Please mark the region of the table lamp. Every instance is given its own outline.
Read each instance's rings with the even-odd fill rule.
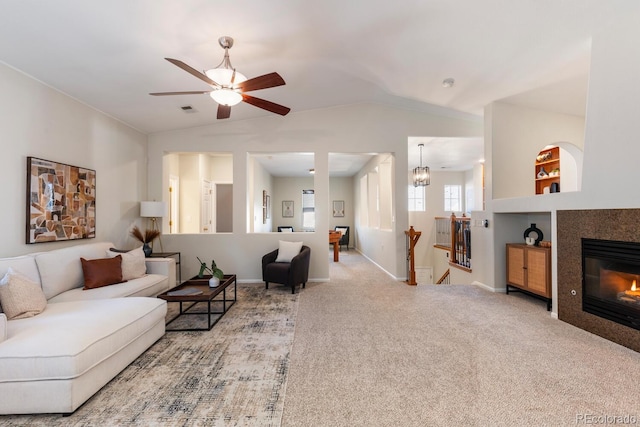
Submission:
[[[168,215],[168,208],[167,203],[159,201],[140,201],[140,216],[144,218],[150,218],[152,223],[152,229],[160,231],[157,221],[158,219]],[[160,249],[162,253],[163,249],[161,239],[159,234],[158,239],[160,243]]]

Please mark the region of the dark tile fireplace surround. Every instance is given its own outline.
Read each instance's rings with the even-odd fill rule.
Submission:
[[[615,209],[611,210],[581,210],[557,211],[558,289],[558,319],[634,350],[640,352],[640,330],[616,322],[592,313],[583,310],[582,257],[582,238],[608,241],[631,242],[640,243],[640,209]]]

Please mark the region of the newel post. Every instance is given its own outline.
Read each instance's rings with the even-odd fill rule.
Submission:
[[[415,255],[414,250],[415,246],[421,235],[421,232],[415,231],[411,225],[409,230],[405,232],[408,241],[407,250],[407,258],[409,262],[409,270],[408,285],[417,285],[416,279],[415,266]]]
[[[450,262],[455,264],[457,259],[456,248],[457,235],[456,218],[455,213],[452,212],[450,219],[451,232],[450,235],[451,241]]]

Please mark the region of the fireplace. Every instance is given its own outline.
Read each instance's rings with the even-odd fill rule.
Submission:
[[[635,329],[640,330],[640,243],[582,238],[582,307],[584,311]]]

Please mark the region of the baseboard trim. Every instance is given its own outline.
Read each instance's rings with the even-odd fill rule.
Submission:
[[[481,282],[477,281],[473,281],[471,284],[482,288],[489,291],[496,293],[506,293],[506,287],[504,288],[494,288]]]
[[[363,253],[361,252],[357,249],[355,249],[357,252],[389,276],[393,279],[399,281],[405,281],[408,279],[405,277],[397,277],[389,272],[373,260]]]

